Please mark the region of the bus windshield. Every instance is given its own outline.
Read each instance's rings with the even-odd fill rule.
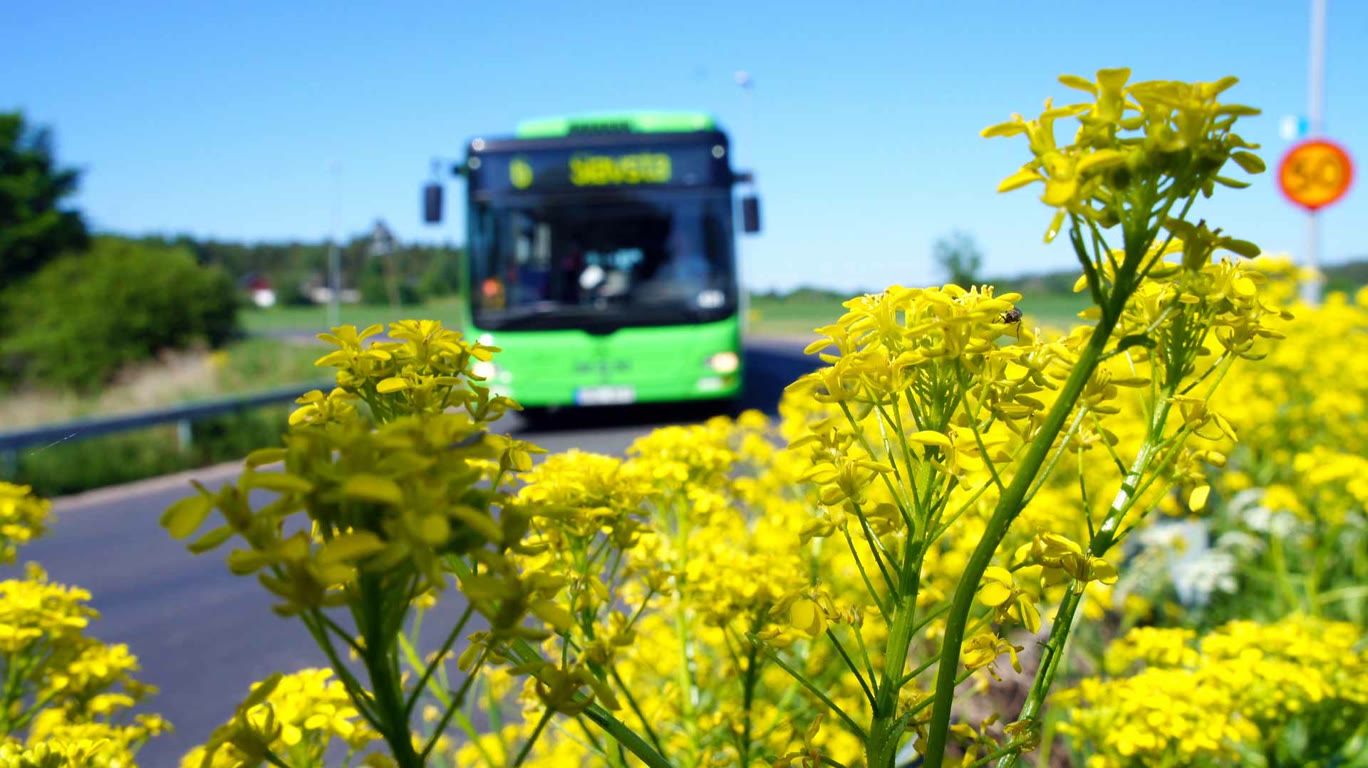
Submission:
[[[471,308],[475,327],[490,330],[566,329],[685,324],[724,319],[736,311],[730,224],[730,196],[724,191],[631,191],[593,196],[521,196],[475,202],[470,211]]]

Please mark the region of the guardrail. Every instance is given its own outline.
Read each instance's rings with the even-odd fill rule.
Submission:
[[[128,414],[89,418],[13,431],[0,432],[0,478],[13,478],[17,472],[19,452],[33,446],[49,446],[57,443],[171,423],[176,423],[178,444],[183,451],[191,447],[191,424],[200,419],[276,403],[293,401],[306,392],[316,389],[327,391],[336,386],[335,380],[328,379],[301,385],[295,385],[239,396],[183,404]]]

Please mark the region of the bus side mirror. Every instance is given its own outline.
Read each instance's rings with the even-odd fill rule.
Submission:
[[[750,234],[761,232],[760,211],[759,200],[757,196],[751,195],[742,198],[742,209],[743,229],[745,233]]]
[[[443,189],[442,185],[436,182],[425,185],[423,192],[424,222],[428,224],[440,223],[442,219]]]

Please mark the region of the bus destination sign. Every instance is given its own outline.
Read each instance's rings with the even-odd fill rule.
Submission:
[[[471,157],[469,164],[472,191],[498,192],[549,192],[599,188],[661,186],[695,186],[722,183],[725,179],[725,161],[715,157],[708,145],[660,150],[541,150],[521,152],[491,152]]]
[[[570,181],[573,185],[583,187],[644,184],[668,184],[672,179],[672,167],[670,155],[663,153],[646,153],[619,155],[599,155],[587,153],[576,153],[569,158]]]

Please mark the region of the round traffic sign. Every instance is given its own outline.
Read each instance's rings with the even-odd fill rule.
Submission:
[[[1279,185],[1285,195],[1291,202],[1313,211],[1336,201],[1346,193],[1352,179],[1352,164],[1348,155],[1343,148],[1332,142],[1320,138],[1296,144],[1283,158],[1279,171]]]

